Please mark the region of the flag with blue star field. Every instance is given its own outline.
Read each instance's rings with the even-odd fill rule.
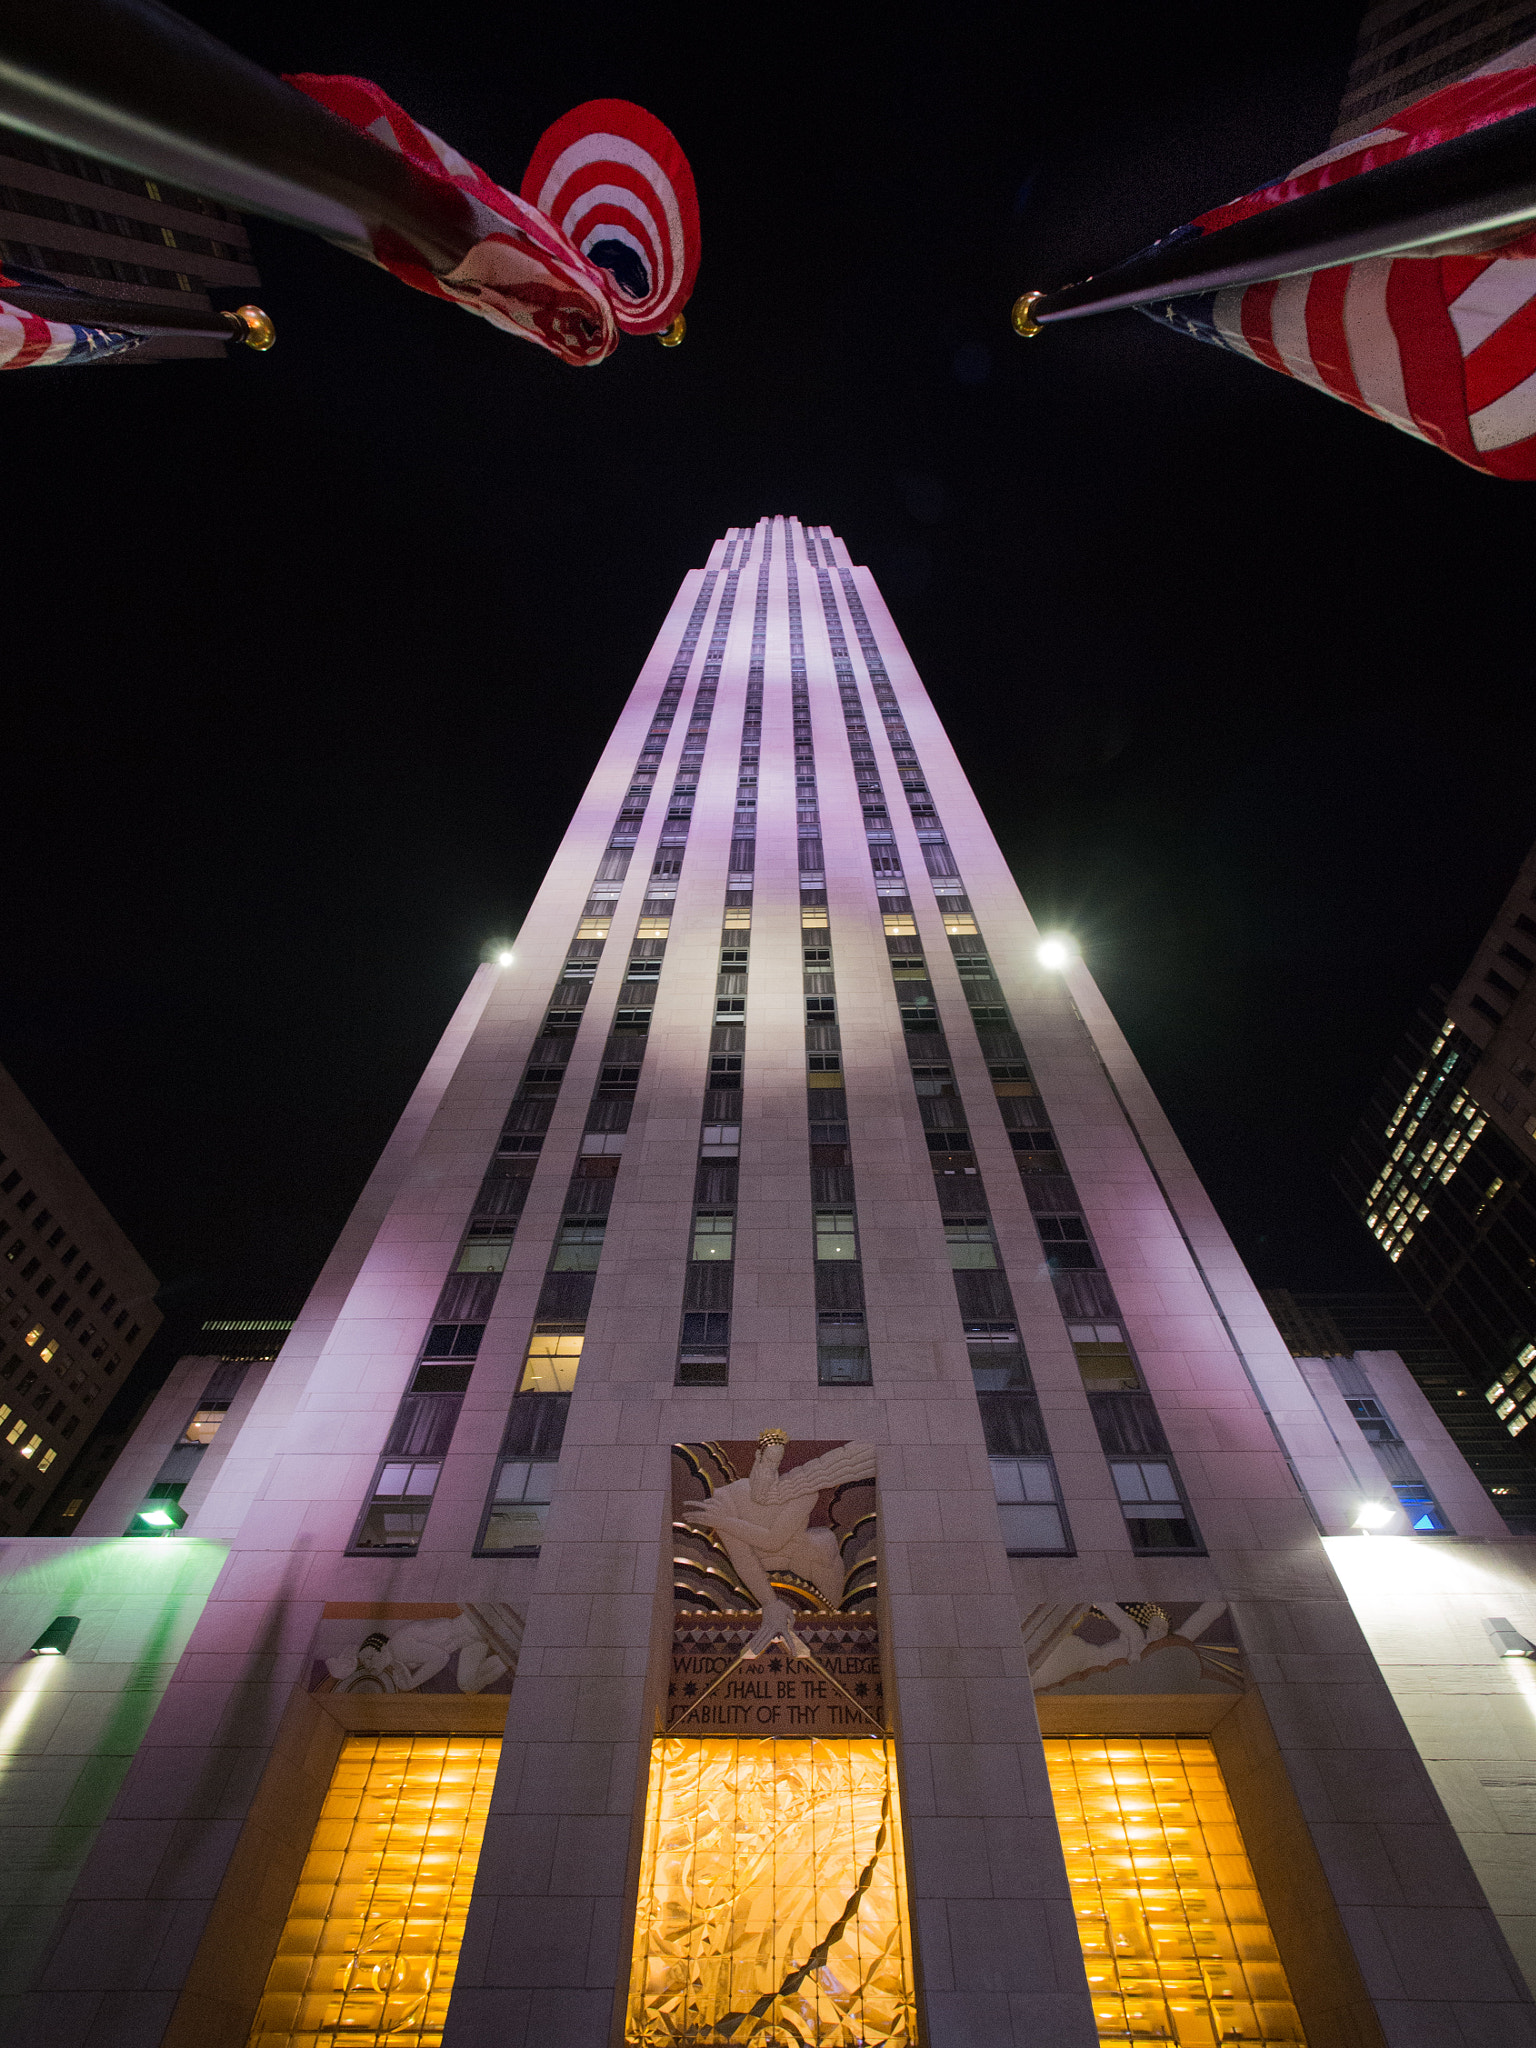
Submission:
[[[1342,400],[1487,474],[1511,480],[1536,480],[1536,234],[1521,231],[1492,247],[1483,241],[1454,253],[1373,258],[1273,281],[1174,298],[1138,309],[1181,333],[1228,349]],[[1536,41],[1533,37],[1471,76],[1402,109],[1383,126],[1303,163],[1286,178],[1197,218],[1180,236],[1209,233],[1411,154],[1536,107]]]

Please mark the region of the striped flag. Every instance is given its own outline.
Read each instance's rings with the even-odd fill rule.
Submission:
[[[1374,258],[1283,279],[1160,301],[1139,310],[1187,335],[1225,348],[1315,387],[1439,448],[1475,469],[1510,480],[1536,480],[1536,234],[1523,232],[1491,249],[1486,242],[1451,253]],[[1201,216],[1177,236],[1202,235],[1536,106],[1536,39],[1531,39],[1473,75],[1402,110],[1385,126],[1313,158],[1281,181]]]
[[[69,366],[101,361],[142,346],[145,337],[124,331],[48,320],[4,299],[5,285],[37,283],[40,273],[17,275],[0,270],[0,371],[38,367]],[[45,280],[54,289],[68,291],[51,279]]]
[[[574,365],[596,364],[612,352],[621,332],[663,334],[689,298],[699,259],[699,216],[691,170],[678,144],[661,122],[631,102],[591,101],[562,117],[542,138],[518,193],[512,193],[411,117],[373,83],[358,77],[288,74],[286,82],[406,158],[428,176],[459,189],[473,209],[478,240],[451,274],[436,276],[402,240],[385,232],[374,235],[373,258],[415,289],[458,304]]]

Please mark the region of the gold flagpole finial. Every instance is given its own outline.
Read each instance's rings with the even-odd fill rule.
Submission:
[[[257,352],[267,352],[274,346],[276,338],[275,324],[264,310],[253,304],[246,304],[232,312],[227,311],[222,315],[234,330],[233,338]]]
[[[685,338],[687,326],[683,313],[678,313],[667,328],[657,336],[663,347],[674,348],[680,345]]]
[[[1044,295],[1038,291],[1027,291],[1016,300],[1011,310],[1011,323],[1015,332],[1023,338],[1033,338],[1043,331],[1043,326],[1032,317],[1031,306]]]

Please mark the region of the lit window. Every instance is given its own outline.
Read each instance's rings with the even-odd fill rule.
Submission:
[[[637,939],[650,940],[666,939],[669,935],[671,918],[662,916],[651,916],[639,918],[636,934]]]
[[[536,1325],[531,1339],[518,1393],[569,1393],[573,1388],[584,1339],[584,1326],[550,1325]]]
[[[884,913],[883,918],[884,930],[887,936],[893,937],[916,936],[915,917],[909,914],[895,913]]]
[[[946,911],[943,915],[943,923],[946,934],[953,936],[976,936],[978,928],[974,918],[971,914]]]
[[[691,1258],[696,1261],[713,1260],[731,1260],[733,1253],[734,1211],[699,1210],[695,1216]]]
[[[468,1238],[462,1248],[455,1270],[460,1273],[487,1272],[499,1273],[505,1269],[513,1236],[513,1226],[509,1224],[477,1224],[471,1226]]]
[[[1498,1403],[1495,1412],[1501,1420],[1505,1419],[1515,1411],[1516,1405],[1514,1400],[1506,1397]]]
[[[1140,1380],[1128,1346],[1119,1338],[1111,1342],[1074,1342],[1074,1349],[1085,1390],[1092,1392],[1138,1391]]]
[[[740,1139],[740,1126],[736,1124],[712,1124],[703,1126],[701,1137],[701,1156],[705,1158],[735,1158],[739,1155]]]
[[[35,1346],[43,1334],[43,1325],[35,1325],[25,1334],[24,1343],[29,1346]]]
[[[510,1460],[500,1465],[480,1549],[491,1551],[511,1551],[537,1548],[541,1542],[557,1464],[553,1461]]]
[[[1046,1457],[994,1457],[990,1461],[1006,1549],[1012,1554],[1064,1551],[1067,1545],[1050,1458]]]
[[[729,909],[725,912],[723,924],[725,930],[749,930],[751,925],[751,913],[749,909]]]
[[[944,1227],[952,1268],[957,1270],[976,1269],[996,1269],[998,1261],[990,1224],[986,1217],[945,1218]]]
[[[58,1339],[51,1339],[40,1348],[39,1357],[44,1362],[51,1362],[58,1349]]]
[[[818,1210],[815,1216],[815,1234],[816,1254],[817,1260],[855,1260],[858,1256],[854,1211],[850,1210]]]
[[[569,1220],[562,1225],[559,1239],[551,1264],[551,1271],[595,1271],[599,1265],[607,1219],[582,1218]]]
[[[26,1459],[31,1459],[39,1447],[42,1440],[40,1434],[34,1433],[30,1438],[19,1450],[18,1455]]]
[[[583,917],[578,928],[578,938],[606,938],[610,932],[611,918],[606,916]]]
[[[205,1445],[213,1439],[224,1419],[230,1404],[224,1401],[214,1401],[201,1404],[187,1425],[181,1439],[183,1443]]]
[[[6,1436],[4,1441],[9,1445],[14,1445],[25,1432],[27,1425],[23,1418],[19,1417]]]
[[[829,914],[825,908],[802,909],[801,918],[802,928],[808,930],[825,930],[829,928]],[[728,915],[727,926],[730,921]]]

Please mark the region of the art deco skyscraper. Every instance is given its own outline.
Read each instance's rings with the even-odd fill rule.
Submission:
[[[228,1556],[40,1963],[29,2038],[52,2044],[425,2044],[959,2043],[1529,2041],[1531,2001],[1319,1541],[1368,1510],[1405,1533],[1386,1481],[1346,1448],[1276,1332],[1084,966],[1042,967],[1035,928],[870,576],[828,532],[779,517],[730,534],[683,584],[509,961],[478,972],[304,1311],[180,1536],[132,1553]],[[1461,1535],[1501,1536],[1498,1518],[1471,1485]]]

